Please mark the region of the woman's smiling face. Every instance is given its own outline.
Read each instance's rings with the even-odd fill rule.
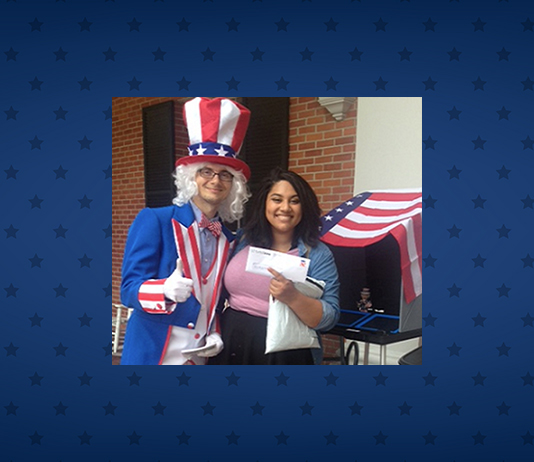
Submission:
[[[302,218],[302,208],[299,197],[292,185],[287,181],[283,180],[274,184],[267,196],[265,210],[266,217],[273,229],[273,233],[288,234],[292,236],[295,228],[300,222]]]

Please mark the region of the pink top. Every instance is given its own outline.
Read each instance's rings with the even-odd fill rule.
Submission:
[[[255,316],[267,318],[269,305],[269,288],[271,278],[245,271],[246,263],[248,256],[250,246],[247,246],[235,255],[229,263],[226,269],[224,277],[224,283],[229,295],[229,303],[232,309],[246,313]],[[298,254],[298,249],[294,249],[288,254]]]

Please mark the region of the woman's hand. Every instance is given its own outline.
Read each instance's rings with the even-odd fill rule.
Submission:
[[[268,268],[268,270],[273,276],[270,283],[270,294],[276,299],[284,303],[289,306],[291,306],[291,304],[299,294],[292,281],[285,278],[282,274],[271,268]]]

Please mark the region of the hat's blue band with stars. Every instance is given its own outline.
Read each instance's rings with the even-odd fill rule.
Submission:
[[[202,156],[207,155],[214,156],[231,158],[235,158],[236,154],[234,150],[230,146],[218,143],[208,142],[204,142],[191,145],[188,148],[190,156]]]

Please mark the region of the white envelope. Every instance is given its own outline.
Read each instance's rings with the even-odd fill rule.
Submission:
[[[286,254],[271,250],[255,247],[250,247],[245,270],[249,272],[270,277],[274,276],[266,270],[271,268],[282,274],[286,278],[296,282],[304,282],[308,271],[310,260],[307,258]]]

